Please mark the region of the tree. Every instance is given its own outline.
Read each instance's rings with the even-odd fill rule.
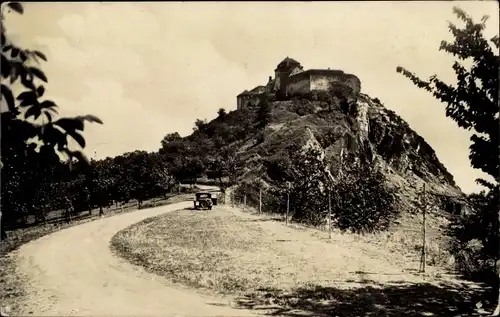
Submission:
[[[68,137],[72,137],[81,147],[85,148],[85,139],[81,133],[84,129],[84,121],[103,123],[100,119],[92,115],[87,115],[70,118],[60,118],[56,120],[57,106],[55,102],[50,100],[42,100],[46,89],[43,84],[48,82],[47,77],[39,67],[40,62],[48,60],[42,52],[35,50],[22,49],[9,40],[5,31],[5,17],[4,12],[8,10],[23,14],[24,10],[22,5],[17,2],[6,2],[2,3],[0,19],[1,69],[1,75],[4,79],[0,85],[2,102],[7,106],[7,110],[1,113],[2,137],[1,143],[2,163],[2,183],[16,184],[22,184],[29,174],[24,169],[36,151],[34,151],[32,140],[38,140],[45,157],[49,157],[51,153],[63,153],[69,158],[70,162],[75,158],[79,161],[88,161],[81,151],[70,149],[68,145]],[[7,219],[12,220],[17,212],[23,209],[23,200],[12,199],[23,189],[18,186],[10,186],[5,191],[2,185],[2,210]],[[15,98],[12,90],[15,85],[23,89]],[[40,185],[35,181],[28,182],[33,189]],[[2,221],[2,231],[3,227],[5,221]],[[10,203],[5,205],[6,200]]]
[[[290,212],[296,219],[315,225],[319,224],[326,218],[327,204],[327,190],[331,183],[326,172],[328,167],[323,155],[320,151],[314,148],[310,148],[305,151],[296,145],[292,145],[280,156],[264,163],[268,174],[275,189],[274,195],[283,198],[277,200],[281,210],[286,209],[285,193],[290,192],[290,201],[294,202],[290,206]]]
[[[442,81],[435,75],[431,76],[428,80],[423,80],[404,68],[399,66],[396,71],[401,73],[412,81],[417,87],[422,88],[432,93],[434,97],[446,104],[446,115],[456,122],[459,127],[475,131],[471,137],[470,153],[469,157],[473,167],[479,169],[493,177],[498,184],[500,180],[499,141],[499,133],[498,129],[499,123],[498,88],[499,56],[493,50],[488,40],[484,38],[483,31],[486,25],[487,17],[483,17],[480,23],[475,23],[464,11],[455,7],[454,12],[465,24],[465,28],[460,28],[450,22],[449,28],[455,38],[453,43],[442,41],[439,49],[452,54],[460,60],[454,62],[453,67],[457,77],[457,86],[450,85]],[[499,36],[491,38],[491,43],[499,49]],[[468,69],[459,61],[472,61],[472,66]]]
[[[235,148],[229,147],[225,147],[220,149],[213,155],[208,158],[207,167],[207,173],[208,177],[218,181],[220,188],[224,194],[226,187],[236,184],[236,179],[241,172],[241,162],[236,152]],[[223,181],[227,178],[227,182]]]
[[[218,111],[218,116],[217,118],[221,120],[225,119],[224,118],[227,114],[225,109],[224,108],[220,108]]]
[[[112,174],[107,161],[101,160],[103,161],[91,161],[91,170],[86,179],[87,181],[86,186],[82,186],[83,198],[91,200],[84,203],[92,207],[96,206],[99,207],[99,214],[103,215],[103,207],[109,207],[112,203],[113,188],[115,184],[115,180]],[[88,193],[83,190],[88,188]]]
[[[168,143],[180,140],[181,139],[182,139],[178,132],[173,133],[167,134],[161,142],[162,147],[168,146],[167,145]]]
[[[259,107],[257,113],[257,125],[260,129],[264,128],[270,123],[271,119],[271,110],[272,112],[271,106],[265,96],[263,96],[259,105]]]
[[[206,128],[207,124],[207,123],[206,119],[202,120],[200,119],[196,119],[195,123],[195,127],[193,127],[193,131],[198,131],[202,133],[203,133],[205,128]]]
[[[343,231],[347,230],[357,233],[370,233],[385,230],[389,227],[392,222],[399,214],[399,209],[396,203],[396,199],[395,192],[386,185],[387,178],[384,174],[369,164],[353,164],[349,170],[344,163],[342,167],[343,172],[341,177],[335,183],[332,190],[335,203],[335,211],[332,219],[337,227]]]
[[[500,174],[499,127],[500,122],[499,113],[499,69],[500,61],[498,53],[500,46],[499,35],[495,36],[488,42],[483,33],[486,26],[487,16],[483,17],[479,23],[474,22],[472,18],[456,6],[453,13],[464,23],[463,28],[449,22],[449,28],[454,37],[454,42],[442,41],[439,49],[453,55],[457,59],[452,66],[457,78],[456,85],[447,84],[434,75],[425,80],[419,78],[415,74],[400,66],[396,70],[408,78],[419,88],[424,89],[433,94],[434,97],[446,104],[446,116],[451,118],[461,128],[474,132],[470,139],[471,143],[469,157],[472,167],[479,169],[492,177],[496,183],[491,183],[481,179],[475,180],[480,184],[485,185],[491,191],[499,191]],[[493,315],[496,316],[500,315],[500,291],[497,306]],[[495,228],[499,228],[500,214],[497,215]],[[463,61],[471,62],[471,66],[464,66]],[[498,201],[493,202],[498,212]],[[485,195],[492,198],[498,195]]]

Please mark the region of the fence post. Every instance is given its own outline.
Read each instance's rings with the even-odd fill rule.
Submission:
[[[246,194],[244,194],[243,209],[244,211],[246,208]]]
[[[289,209],[290,201],[290,184],[288,184],[287,197],[287,205],[285,221],[286,221],[286,225],[288,226]]]
[[[421,272],[425,272],[426,258],[426,208],[426,187],[424,182],[423,186],[422,197],[422,212],[423,216],[422,233],[422,248],[421,257],[420,270]]]
[[[2,238],[3,240],[3,235],[4,231],[3,233],[2,222],[2,213],[0,209],[0,254],[2,250],[3,252],[3,243]]]
[[[332,216],[331,211],[332,213],[331,204],[331,191],[332,190],[328,189],[328,225],[329,237],[330,241],[332,237],[332,233],[331,216]]]
[[[263,213],[262,212],[262,188],[259,188],[259,214]]]

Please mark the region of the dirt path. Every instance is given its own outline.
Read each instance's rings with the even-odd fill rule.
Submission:
[[[52,316],[72,315],[101,316],[209,316],[256,316],[252,312],[229,307],[229,300],[202,295],[191,290],[167,284],[165,280],[128,263],[114,256],[109,248],[109,241],[117,232],[141,220],[168,212],[191,206],[193,202],[183,202],[151,209],[143,210],[91,222],[64,230],[24,245],[19,250],[19,266],[21,273],[27,277],[27,298],[19,315]]]

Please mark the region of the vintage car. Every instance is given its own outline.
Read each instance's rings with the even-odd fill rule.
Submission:
[[[194,207],[196,210],[205,209],[211,210],[213,205],[217,205],[217,198],[212,197],[212,194],[208,192],[199,192],[195,194]]]

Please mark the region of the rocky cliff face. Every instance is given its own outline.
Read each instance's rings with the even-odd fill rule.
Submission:
[[[463,193],[456,185],[452,176],[438,159],[434,151],[427,142],[409,127],[407,123],[392,111],[387,109],[377,100],[362,94],[355,100],[344,104],[334,101],[314,101],[303,99],[274,102],[272,123],[265,130],[264,137],[248,139],[243,146],[239,145],[240,153],[246,158],[247,166],[243,179],[251,179],[257,177],[265,178],[261,160],[280,155],[289,144],[296,144],[307,146],[315,146],[323,151],[329,163],[333,175],[339,172],[340,153],[343,152],[343,159],[355,164],[368,164],[383,171],[391,182],[387,185],[397,187],[402,203],[412,210],[418,194],[425,182],[428,193],[428,201],[436,212],[446,209],[442,199],[438,195],[445,195],[455,197],[463,197]]]

